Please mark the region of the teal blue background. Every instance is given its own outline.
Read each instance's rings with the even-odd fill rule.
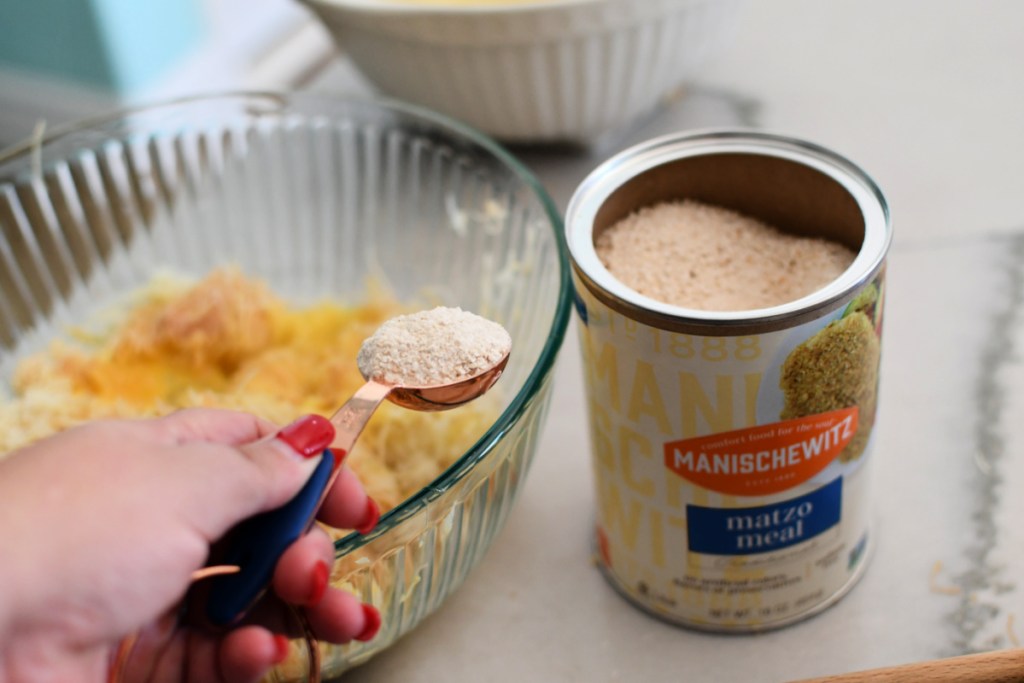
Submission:
[[[129,94],[154,82],[199,43],[203,34],[203,16],[197,0],[0,0],[0,67],[9,66],[24,72],[42,73],[118,94]]]

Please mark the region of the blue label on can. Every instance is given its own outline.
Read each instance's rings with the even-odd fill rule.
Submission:
[[[745,555],[772,552],[804,542],[826,531],[839,523],[841,516],[842,492],[842,477],[806,495],[771,505],[745,508],[711,508],[692,505],[687,506],[688,545],[691,552],[718,555]]]

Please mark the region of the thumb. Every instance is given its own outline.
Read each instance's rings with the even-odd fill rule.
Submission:
[[[237,457],[218,459],[224,469],[216,475],[219,480],[217,495],[221,499],[218,505],[207,507],[201,525],[208,539],[213,541],[236,523],[253,515],[280,507],[297,494],[320,462],[322,453],[334,439],[334,426],[325,418],[315,415],[308,415],[287,426],[275,434],[231,448]]]
[[[256,465],[264,480],[262,488],[265,493],[265,507],[257,512],[278,507],[296,494],[316,468],[324,451],[334,441],[335,431],[330,421],[318,415],[307,415],[285,427],[275,434],[251,443],[241,445],[239,449],[252,464]]]

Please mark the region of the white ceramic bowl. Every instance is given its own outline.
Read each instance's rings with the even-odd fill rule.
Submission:
[[[492,0],[458,3],[447,0],[302,0],[322,19],[340,48],[375,85],[388,94],[438,110],[504,140],[526,142],[559,140],[589,142],[653,109],[665,97],[695,75],[700,64],[721,45],[740,0]]]

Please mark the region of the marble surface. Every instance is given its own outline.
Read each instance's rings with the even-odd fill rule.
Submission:
[[[576,331],[572,328],[560,357],[551,414],[532,471],[508,523],[479,567],[445,606],[392,649],[344,677],[344,681],[493,681],[780,681],[1007,647],[1024,641],[1024,440],[1013,425],[1024,418],[1024,91],[1020,74],[1024,61],[1024,3],[1014,1],[754,0],[746,6],[729,47],[682,96],[596,149],[516,148],[563,208],[584,174],[616,150],[661,133],[712,126],[752,126],[813,140],[855,160],[877,180],[890,199],[896,231],[890,261],[875,475],[876,553],[864,579],[847,597],[818,617],[760,636],[706,635],[662,624],[632,608],[610,588],[591,562],[590,534],[594,508]],[[318,90],[365,91],[366,87],[341,56],[309,86]]]

